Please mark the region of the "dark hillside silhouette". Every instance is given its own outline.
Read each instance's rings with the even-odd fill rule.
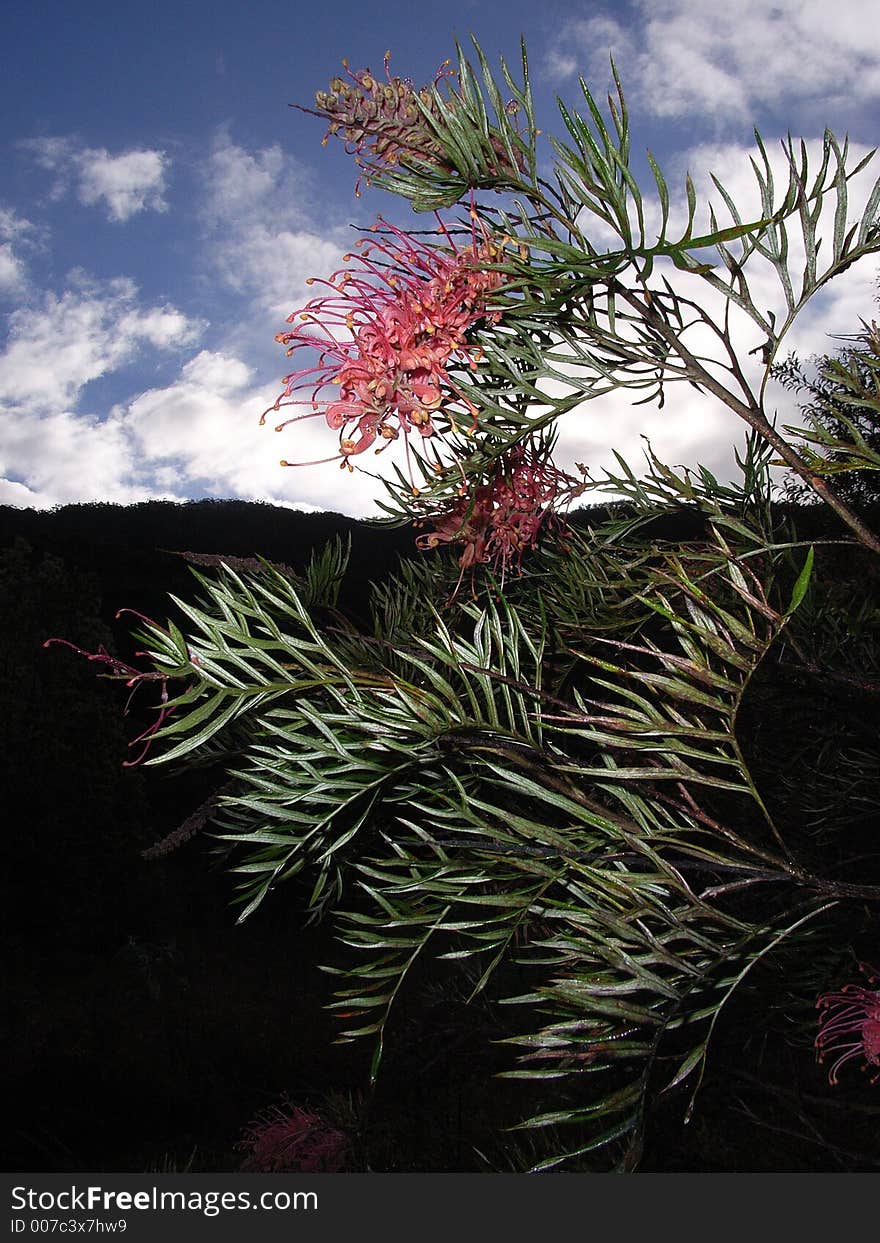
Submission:
[[[303,514],[266,505],[209,501],[189,504],[75,505],[48,511],[0,509],[0,782],[6,806],[3,878],[5,994],[10,1001],[0,1043],[4,1053],[3,1093],[9,1122],[4,1134],[4,1169],[138,1169],[187,1158],[193,1147],[227,1151],[201,1160],[234,1168],[237,1158],[231,1149],[251,1115],[286,1090],[318,1091],[344,1077],[354,1058],[334,1052],[317,962],[328,959],[329,930],[306,931],[295,904],[278,903],[242,928],[236,928],[228,876],[211,864],[211,841],[201,837],[167,859],[145,860],[140,853],[180,824],[219,783],[212,772],[176,775],[148,768],[125,768],[128,741],[149,719],[146,699],[124,719],[125,689],[98,676],[102,669],[62,647],[43,648],[45,639],[59,636],[84,648],[131,656],[130,618],[115,619],[121,607],[163,619],[172,612],[168,592],[190,597],[196,585],[182,552],[266,557],[302,570],[314,548],[337,534],[352,538],[352,558],[344,605],[357,615],[372,580],[387,575],[413,541],[407,530],[374,530],[336,514]]]
[[[103,599],[103,614],[109,622],[118,607],[130,607],[163,617],[168,593],[191,592],[193,582],[185,561],[175,554],[187,552],[266,558],[302,570],[314,550],[336,535],[352,538],[352,555],[343,604],[357,612],[372,579],[382,579],[392,570],[399,556],[412,552],[413,538],[411,529],[372,526],[335,513],[304,513],[261,503],[209,500],[184,503],[157,501],[128,506],[100,503],[67,505],[51,510],[23,510],[0,506],[0,547],[20,536],[37,549],[51,552],[75,567],[96,574]]]

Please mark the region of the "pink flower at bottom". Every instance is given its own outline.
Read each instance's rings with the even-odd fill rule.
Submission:
[[[848,1061],[864,1057],[863,1071],[868,1071],[871,1066],[879,1069],[869,1077],[872,1084],[880,1080],[880,992],[857,985],[845,985],[839,990],[820,995],[815,1005],[823,1012],[820,1017],[820,1030],[815,1040],[817,1056],[820,1063],[830,1056],[836,1057],[827,1075],[832,1086],[837,1083],[840,1069]],[[880,976],[864,964],[859,965],[870,983],[878,983]]]
[[[344,1172],[348,1166],[351,1147],[351,1136],[346,1132],[334,1127],[317,1112],[287,1104],[284,1108],[272,1107],[260,1115],[246,1130],[239,1146],[248,1152],[241,1171],[256,1173],[302,1172],[307,1173],[329,1172],[336,1173]]]

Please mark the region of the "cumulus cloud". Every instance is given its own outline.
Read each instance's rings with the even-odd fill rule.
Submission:
[[[34,401],[27,410],[0,405],[0,504],[43,508],[81,501],[100,500],[129,503],[150,499],[186,499],[196,494],[257,500],[301,510],[334,510],[356,516],[375,514],[378,485],[358,470],[351,474],[330,463],[314,468],[285,468],[279,463],[282,456],[310,459],[332,455],[336,439],[320,419],[281,435],[275,434],[272,417],[261,428],[259,415],[274,401],[275,389],[258,383],[250,366],[230,353],[203,350],[185,362],[176,378],[165,386],[149,389],[116,406],[104,417],[63,407],[53,410]]]
[[[8,296],[20,294],[28,285],[28,273],[25,252],[38,246],[38,231],[33,223],[26,219],[10,208],[0,205],[0,295]]]
[[[116,418],[103,419],[77,408],[89,383],[124,368],[147,352],[185,350],[196,343],[204,327],[171,305],[143,306],[135,284],[124,278],[101,282],[76,273],[62,294],[48,293],[10,314],[8,338],[0,359],[0,499],[5,503],[44,507],[76,500],[102,499],[129,502],[164,494],[141,472],[133,440]]]
[[[268,416],[265,426],[260,427],[260,416],[275,400],[277,388],[256,383],[251,369],[242,360],[225,353],[202,351],[187,363],[173,384],[143,393],[113,413],[132,438],[138,459],[157,470],[171,465],[190,482],[198,481],[202,489],[214,495],[230,495],[307,509],[329,509],[360,516],[375,511],[376,484],[359,472],[351,474],[330,463],[311,468],[281,467],[281,458],[305,461],[328,457],[336,448],[335,438],[321,419],[309,420],[277,435],[273,426],[282,416]]]
[[[326,275],[338,267],[348,239],[330,223],[327,233],[317,231],[311,220],[306,197],[310,176],[277,145],[252,151],[235,144],[226,131],[219,132],[205,165],[203,217],[206,233],[205,251],[212,274],[269,320],[280,322],[306,298],[307,277]]]
[[[8,294],[19,290],[26,284],[26,268],[23,260],[15,251],[11,243],[3,242],[0,246],[0,293]]]
[[[25,284],[25,266],[20,256],[16,255],[9,242],[0,242],[0,293],[10,293],[20,289]]]
[[[84,386],[132,361],[145,345],[165,350],[185,348],[195,343],[204,327],[170,305],[143,308],[138,302],[138,288],[127,277],[95,282],[82,274],[74,274],[71,286],[59,295],[49,292],[36,305],[22,306],[10,315],[8,341],[0,359],[0,401],[20,410],[39,411],[74,406]]]
[[[634,14],[626,23],[612,12],[575,16],[565,23],[547,56],[547,69],[559,80],[580,72],[591,81],[605,82],[611,53],[626,85],[637,94],[643,107],[661,117],[709,118],[719,125],[750,121],[757,111],[815,103],[832,115],[842,103],[848,107],[875,100],[880,89],[880,24],[866,20],[865,0],[841,0],[830,6],[823,0],[731,0],[724,4],[706,4],[696,0],[633,0]]]
[[[192,351],[206,327],[170,304],[146,305],[133,281],[123,277],[98,282],[81,271],[72,275],[64,292],[35,292],[9,316],[7,344],[0,356],[0,503],[42,506],[99,498],[129,502],[151,497],[234,496],[306,509],[335,509],[356,515],[375,511],[376,482],[330,465],[313,469],[282,468],[280,459],[308,460],[333,456],[336,438],[319,418],[278,437],[259,417],[276,399],[286,359],[272,339],[292,309],[310,297],[305,280],[338,267],[348,238],[324,235],[313,223],[302,193],[309,178],[277,145],[249,152],[220,132],[201,170],[202,274],[215,284],[214,347],[186,358],[172,381],[127,395],[122,370],[133,363],[149,369],[155,355]],[[50,140],[39,146],[38,157],[59,176],[59,194],[74,186],[82,199],[94,194],[110,210],[112,193],[123,194],[123,173],[137,171],[135,165],[116,162],[117,182],[111,187],[106,163],[67,140]],[[96,412],[89,400],[91,382],[113,376],[113,408]],[[249,360],[278,349],[277,368],[257,370]],[[117,217],[132,204],[116,198]]]
[[[170,162],[165,152],[154,149],[132,149],[113,155],[105,148],[92,148],[81,144],[73,137],[48,137],[26,141],[22,145],[33,154],[38,164],[55,175],[53,195],[61,198],[72,186],[83,205],[102,207],[111,222],[123,223],[135,214],[149,210],[164,212],[168,206],[164,196]]]
[[[0,487],[0,503],[44,509],[60,504],[97,500],[124,503],[171,495],[171,491],[157,490],[149,481],[137,479],[139,467],[124,429],[116,420],[102,420],[65,410],[44,414],[31,413],[24,419],[16,412],[0,407]]]

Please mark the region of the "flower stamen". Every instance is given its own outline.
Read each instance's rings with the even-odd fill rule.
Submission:
[[[880,992],[857,985],[845,985],[841,989],[823,994],[817,999],[816,1006],[823,1012],[820,1017],[820,1030],[814,1041],[818,1060],[821,1064],[830,1056],[836,1056],[828,1075],[830,1084],[835,1085],[839,1082],[839,1073],[844,1064],[860,1057],[864,1059],[863,1071],[867,1072],[873,1067],[878,1069],[868,1077],[873,1084],[880,1080]],[[865,964],[859,964],[869,983],[878,983],[880,976]]]

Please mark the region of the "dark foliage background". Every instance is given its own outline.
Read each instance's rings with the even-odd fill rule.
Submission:
[[[209,844],[200,838],[170,857],[146,862],[139,852],[179,825],[218,784],[212,772],[175,775],[124,766],[128,740],[147,724],[147,702],[134,701],[125,719],[125,689],[95,675],[101,670],[62,647],[43,648],[44,639],[61,636],[91,652],[103,645],[124,659],[133,656],[128,623],[115,615],[124,606],[163,619],[171,610],[167,593],[188,593],[193,581],[182,551],[268,557],[299,569],[313,548],[338,533],[351,536],[353,553],[345,606],[359,613],[370,578],[386,575],[412,539],[406,531],[371,530],[337,514],[302,514],[265,505],[207,501],[189,504],[78,505],[47,511],[0,509],[0,779],[6,809],[1,901],[5,928],[3,991],[8,1000],[2,1036],[5,1113],[2,1160],[4,1169],[141,1169],[167,1161],[183,1163],[197,1146],[197,1167],[236,1168],[232,1147],[250,1116],[284,1091],[317,1096],[329,1085],[344,1089],[360,1080],[359,1056],[332,1048],[332,1026],[321,1006],[325,986],[315,964],[332,952],[326,931],[304,930],[297,911],[277,902],[241,928],[235,927],[226,876],[211,867]]]

